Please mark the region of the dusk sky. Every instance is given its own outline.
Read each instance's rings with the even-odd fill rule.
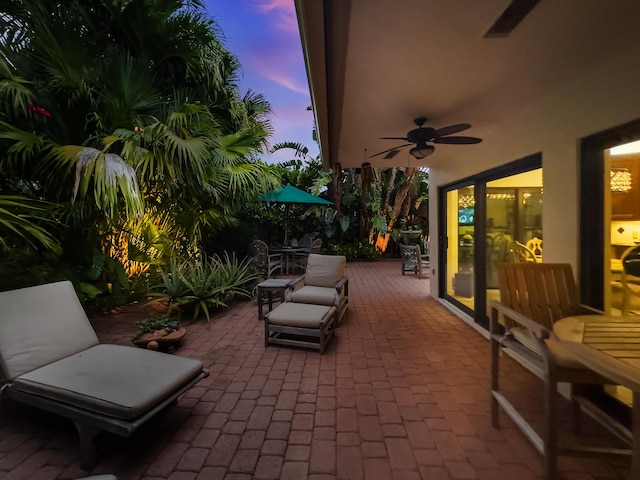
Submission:
[[[308,148],[313,159],[318,153],[317,144],[312,140],[313,114],[307,110],[311,103],[293,0],[204,0],[209,15],[217,22],[223,33],[223,41],[227,49],[237,56],[242,66],[240,85],[241,95],[248,90],[263,94],[272,107],[271,121],[274,128],[274,134],[270,140],[271,145],[286,141],[299,142]],[[293,158],[293,150],[284,150],[275,155],[264,155],[263,160],[274,163]]]

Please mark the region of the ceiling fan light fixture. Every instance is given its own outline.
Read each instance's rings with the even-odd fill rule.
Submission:
[[[425,145],[419,145],[411,149],[409,153],[417,159],[421,159],[431,155],[435,149],[432,145],[423,144]]]
[[[426,142],[440,144],[465,145],[481,143],[482,139],[468,136],[459,136],[453,135],[471,128],[471,124],[463,123],[450,125],[437,129],[430,127],[424,127],[425,117],[420,117],[413,120],[417,127],[411,130],[403,137],[380,137],[380,139],[401,141],[408,142],[379,152],[368,157],[373,158],[382,155],[387,155],[383,158],[387,160],[395,156],[400,150],[406,147],[412,147],[409,152],[415,159],[422,159],[433,154],[435,147]]]

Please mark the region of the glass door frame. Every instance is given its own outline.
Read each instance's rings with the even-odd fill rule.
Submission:
[[[605,173],[605,150],[624,143],[640,140],[640,118],[633,121],[584,138],[580,141],[580,164],[579,183],[580,187],[579,198],[580,202],[579,209],[579,262],[578,266],[579,290],[581,303],[600,310],[604,310],[604,290],[605,266],[604,261],[594,261],[594,259],[604,259],[605,247],[604,219],[605,215]]]
[[[528,156],[443,186],[439,186],[437,195],[438,203],[438,230],[439,234],[438,243],[438,296],[473,317],[475,322],[484,328],[488,328],[486,280],[486,193],[487,183],[492,181],[533,170],[542,168],[542,153],[536,153]],[[448,238],[447,205],[447,193],[473,185],[475,198],[474,227],[476,241],[474,241],[474,281],[475,285],[474,300],[474,307],[472,310],[447,293],[447,250],[454,240]]]

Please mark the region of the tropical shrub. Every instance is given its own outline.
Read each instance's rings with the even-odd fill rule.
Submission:
[[[358,240],[348,243],[331,243],[323,247],[323,253],[333,255],[344,255],[349,260],[364,259],[369,260],[380,257],[381,253],[375,246],[370,244],[365,240]]]
[[[258,275],[251,270],[250,259],[239,260],[235,255],[226,253],[222,256],[216,255],[209,257],[204,256],[198,259],[189,259],[179,260],[174,258],[166,265],[160,268],[161,281],[154,289],[152,302],[164,301],[168,302],[169,312],[179,307],[186,312],[192,313],[192,320],[196,320],[202,312],[210,323],[210,310],[228,307],[227,303],[231,298],[238,297],[250,298],[252,290]]]

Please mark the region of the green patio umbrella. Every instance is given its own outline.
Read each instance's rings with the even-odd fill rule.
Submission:
[[[269,202],[285,204],[333,205],[331,201],[319,197],[297,188],[291,185],[286,186],[266,193],[261,196],[260,200],[264,202]],[[285,239],[284,244],[288,245],[288,209],[286,209],[286,214],[287,218],[285,224]]]

